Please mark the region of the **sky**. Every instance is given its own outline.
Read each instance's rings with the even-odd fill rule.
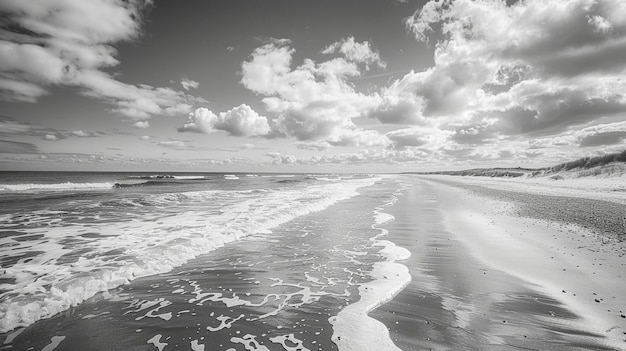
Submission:
[[[237,172],[389,172],[463,169],[479,167],[539,167],[626,149],[626,3],[622,0],[441,0],[437,1],[415,0],[181,0],[177,1],[111,0],[2,0],[0,10],[0,170],[168,171]]]

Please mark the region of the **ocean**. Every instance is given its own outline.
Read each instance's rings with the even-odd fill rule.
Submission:
[[[396,201],[403,186],[395,177],[375,175],[142,173],[31,172],[0,172],[0,331],[1,349],[30,350],[314,350],[363,349],[358,345],[392,345],[386,327],[367,316],[367,312],[386,301],[410,282],[407,268],[394,261],[408,258],[409,252],[384,239],[387,232],[383,225],[394,218],[384,211]]]

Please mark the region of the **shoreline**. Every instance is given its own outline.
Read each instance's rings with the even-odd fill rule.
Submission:
[[[476,182],[493,193],[504,191],[502,182],[495,182],[446,176],[407,176],[406,180],[421,190],[404,196],[422,196],[408,202],[415,208],[410,214],[430,222],[430,233],[414,231],[413,236],[422,245],[412,245],[407,239],[397,236],[389,239],[401,246],[405,245],[419,258],[407,263],[416,282],[372,315],[384,321],[396,341],[409,343],[398,325],[402,320],[391,315],[416,304],[413,318],[426,318],[414,337],[427,339],[418,346],[459,348],[451,342],[457,341],[453,327],[462,326],[475,337],[474,342],[483,346],[504,345],[566,350],[570,347],[620,349],[626,345],[626,297],[620,295],[626,288],[623,277],[626,267],[626,258],[616,248],[623,248],[624,244],[614,239],[602,241],[588,229],[544,219],[520,216],[515,210],[518,203],[475,191]],[[502,314],[498,302],[488,300],[509,299],[505,307],[517,320],[512,321]],[[537,187],[531,191],[533,202],[551,202],[550,195],[542,196]],[[481,349],[476,343],[462,347]],[[397,216],[399,222],[410,220],[405,216]],[[534,295],[533,299],[514,297]],[[475,285],[478,279],[483,286]],[[604,195],[596,192],[598,199]]]

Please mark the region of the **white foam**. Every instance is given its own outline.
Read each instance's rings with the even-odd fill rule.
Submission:
[[[336,317],[332,317],[328,320],[333,326],[333,332],[332,341],[337,345],[339,350],[377,351],[382,350],[401,350],[391,341],[386,325],[368,316],[369,312],[387,302],[408,285],[411,277],[407,267],[401,264],[393,262],[379,262],[374,265],[371,275],[376,279],[359,287],[360,300],[346,307]]]
[[[183,180],[202,180],[207,178],[204,176],[174,176],[174,179]]]
[[[46,345],[41,351],[51,351],[55,349],[66,337],[67,336],[53,336],[51,339],[51,340],[50,344]]]
[[[149,344],[150,344],[154,345],[159,351],[162,351],[168,344],[169,343],[162,342],[160,341],[162,336],[161,334],[157,334],[146,342]]]
[[[192,351],[204,351],[205,349],[205,345],[198,342],[200,341],[196,339],[191,341],[190,346]]]
[[[0,184],[0,191],[9,191],[16,192],[34,190],[50,191],[69,190],[77,190],[100,189],[111,189],[115,184],[110,182],[94,183],[79,183],[65,182],[63,183],[41,184],[34,183],[26,184]]]
[[[379,224],[383,224],[393,220],[396,218],[394,216],[386,213],[380,212],[375,215],[375,223]]]
[[[227,316],[221,315],[215,318],[221,323],[216,327],[207,326],[206,328],[208,331],[215,332],[224,329],[228,329],[232,327],[233,323],[237,322],[239,320],[245,316],[242,314],[236,318],[232,318]]]
[[[302,340],[296,338],[292,332],[291,334],[273,337],[269,339],[274,343],[280,344],[284,350],[289,351],[312,351],[305,347]]]
[[[379,234],[372,238],[374,246],[382,246],[380,253],[386,260],[375,263],[371,275],[374,280],[359,286],[360,301],[346,306],[337,316],[329,318],[329,322],[333,325],[333,333],[332,340],[338,347],[340,351],[358,350],[359,351],[400,350],[390,338],[387,327],[382,323],[368,316],[369,312],[389,301],[410,283],[411,276],[407,267],[395,261],[408,259],[411,254],[408,250],[397,246],[390,241],[378,239],[388,234],[387,230],[381,228]],[[393,219],[393,216],[382,212],[382,206],[375,210],[375,224],[371,227],[377,229],[377,225],[385,223]],[[392,204],[396,200],[392,200],[387,205]]]
[[[261,344],[256,340],[256,336],[249,334],[247,334],[241,338],[235,337],[233,337],[229,340],[234,343],[239,343],[243,345],[246,350],[251,351],[270,351],[267,347]]]
[[[17,329],[11,333],[9,333],[3,343],[4,345],[11,344],[15,338],[21,334],[26,328],[21,328]]]
[[[139,213],[136,217],[122,218],[115,222],[81,221],[75,225],[59,222],[57,217],[44,213],[36,214],[27,220],[46,224],[31,227],[27,233],[42,238],[12,243],[11,255],[34,252],[38,255],[19,261],[3,270],[3,276],[9,281],[13,278],[15,282],[1,284],[0,288],[6,291],[0,295],[0,332],[6,332],[20,326],[26,326],[76,305],[100,292],[119,286],[139,277],[166,272],[198,256],[246,236],[266,232],[297,217],[322,210],[337,202],[357,195],[357,188],[374,184],[379,178],[352,179],[339,183],[327,183],[277,191],[206,191],[156,195],[146,200],[159,207],[148,213]],[[86,239],[81,235],[87,232],[102,233],[97,239]],[[69,254],[79,256],[74,262],[64,263],[61,259]],[[74,240],[81,243],[69,248],[65,242]],[[153,315],[160,319],[168,316]]]

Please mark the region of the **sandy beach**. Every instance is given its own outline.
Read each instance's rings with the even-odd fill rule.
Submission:
[[[591,198],[584,195],[593,191],[576,184],[561,183],[557,187],[535,181],[443,176],[408,176],[412,185],[390,211],[396,220],[388,224],[389,239],[412,252],[411,258],[405,262],[412,276],[412,283],[391,301],[371,315],[386,324],[395,343],[403,350],[511,349],[554,350],[602,349],[613,350],[626,350],[626,283],[623,276],[626,269],[623,238],[624,228],[618,215],[626,213],[623,203],[624,195],[614,190],[620,187],[620,182],[606,182],[603,189],[594,189]]]

